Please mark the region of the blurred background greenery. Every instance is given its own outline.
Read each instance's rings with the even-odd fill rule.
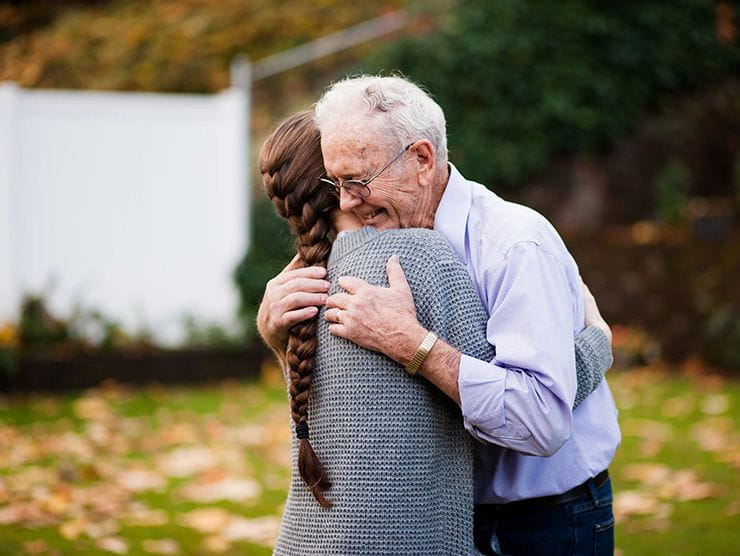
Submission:
[[[364,44],[255,83],[252,125],[255,148],[278,119],[315,101],[326,84],[349,73],[399,71],[429,88],[448,116],[451,160],[468,176],[543,212],[565,236],[608,320],[651,336],[654,354],[678,361],[697,355],[724,369],[740,369],[740,287],[734,278],[740,270],[737,227],[740,190],[740,46],[737,3],[708,0],[606,6],[583,0],[555,4],[513,1],[396,0],[356,5],[340,1],[304,2],[176,0],[144,1],[68,0],[0,3],[0,79],[34,87],[213,93],[229,85],[229,62],[240,54],[256,60],[391,11],[406,10],[408,25],[390,38]],[[254,187],[253,244],[234,274],[241,293],[245,338],[230,338],[206,323],[189,322],[194,343],[254,342],[254,314],[265,282],[291,258],[291,240],[258,188]],[[136,344],[111,322],[100,345]]]
[[[674,554],[732,553],[738,513],[738,372],[740,368],[740,40],[740,7],[737,2],[712,0],[608,4],[586,1],[387,0],[373,3],[290,0],[41,0],[0,2],[0,78],[28,87],[214,93],[229,86],[229,63],[240,54],[254,61],[391,11],[405,10],[409,21],[403,31],[256,82],[252,118],[253,153],[278,119],[313,103],[327,84],[349,73],[402,72],[428,88],[447,113],[451,160],[469,177],[544,213],[564,236],[613,331],[616,363],[610,379],[620,409],[625,438],[614,467],[618,498],[617,545],[624,554],[653,554],[657,547]],[[208,387],[129,390],[113,384],[85,393],[0,397],[0,554],[105,552],[124,553],[268,553],[287,484],[287,416],[279,374],[261,354],[240,361],[258,381]],[[49,315],[42,299],[28,299],[19,323],[0,323],[0,376],[17,376],[26,361],[51,354],[57,359],[112,353],[127,357],[158,352],[146,331],[130,332],[93,309],[69,315]],[[188,320],[189,349],[238,350],[257,345],[253,321],[265,284],[292,256],[292,240],[257,186],[253,194],[253,244],[233,273],[240,290],[244,336],[234,337],[194,316]],[[223,499],[201,498],[198,485],[220,485]],[[83,496],[118,499],[120,506],[100,509]],[[119,443],[110,458],[95,466],[112,439]],[[214,364],[194,371],[217,380]],[[74,448],[64,449],[52,441],[61,434]],[[160,444],[148,444],[140,438],[144,429]],[[119,491],[94,490],[113,480]],[[106,358],[110,375],[126,381]],[[229,445],[247,455],[241,464]]]

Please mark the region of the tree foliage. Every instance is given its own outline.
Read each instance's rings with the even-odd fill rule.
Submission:
[[[254,326],[257,308],[262,299],[266,282],[276,275],[290,260],[295,253],[293,238],[285,221],[276,215],[269,201],[264,194],[253,201],[253,233],[250,247],[235,271],[234,276],[241,297],[240,313],[248,337],[252,337],[255,330]]]
[[[486,183],[496,182],[498,186],[516,186],[541,171],[558,155],[602,150],[634,127],[646,110],[657,107],[665,95],[690,90],[740,70],[740,50],[737,38],[737,8],[710,0],[679,0],[669,3],[610,3],[570,0],[555,3],[513,0],[467,0],[458,4],[436,33],[399,42],[378,58],[378,65],[388,69],[397,68],[429,88],[445,110],[449,124],[451,156],[466,174]]]
[[[26,5],[0,5],[0,80],[13,80],[24,86],[34,87],[189,92],[213,92],[229,86],[229,61],[239,54],[245,54],[254,60],[361,22],[398,7],[400,0],[349,4],[340,0],[303,1],[237,0],[133,0],[94,3],[90,6],[71,4],[61,9],[51,2],[43,12]],[[43,16],[54,15],[47,25]]]

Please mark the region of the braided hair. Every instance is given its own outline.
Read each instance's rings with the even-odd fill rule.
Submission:
[[[277,213],[287,220],[296,240],[296,246],[302,266],[326,266],[332,245],[329,235],[332,231],[331,212],[338,207],[338,199],[317,180],[324,174],[319,132],[314,122],[312,111],[303,111],[283,121],[265,141],[260,152],[259,164],[263,185]],[[294,325],[290,330],[286,355],[288,367],[289,391],[292,417],[299,440],[298,455],[298,470],[311,493],[323,507],[332,507],[323,494],[331,485],[324,468],[314,451],[308,438],[308,402],[318,342],[317,335],[318,315]]]

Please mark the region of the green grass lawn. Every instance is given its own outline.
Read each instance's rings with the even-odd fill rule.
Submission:
[[[274,378],[264,383],[231,383],[202,387],[125,389],[114,385],[73,395],[0,398],[0,554],[270,554],[290,476],[288,414],[284,388]],[[738,432],[740,383],[708,375],[682,376],[646,369],[610,373],[609,380],[620,410],[623,441],[611,470],[614,482],[618,551],[624,554],[728,554],[736,552],[736,528],[740,523],[740,441]]]

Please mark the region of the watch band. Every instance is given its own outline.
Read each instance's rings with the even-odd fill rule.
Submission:
[[[427,334],[412,357],[406,365],[405,368],[408,373],[414,376],[425,360],[439,337],[435,333],[430,331]]]

